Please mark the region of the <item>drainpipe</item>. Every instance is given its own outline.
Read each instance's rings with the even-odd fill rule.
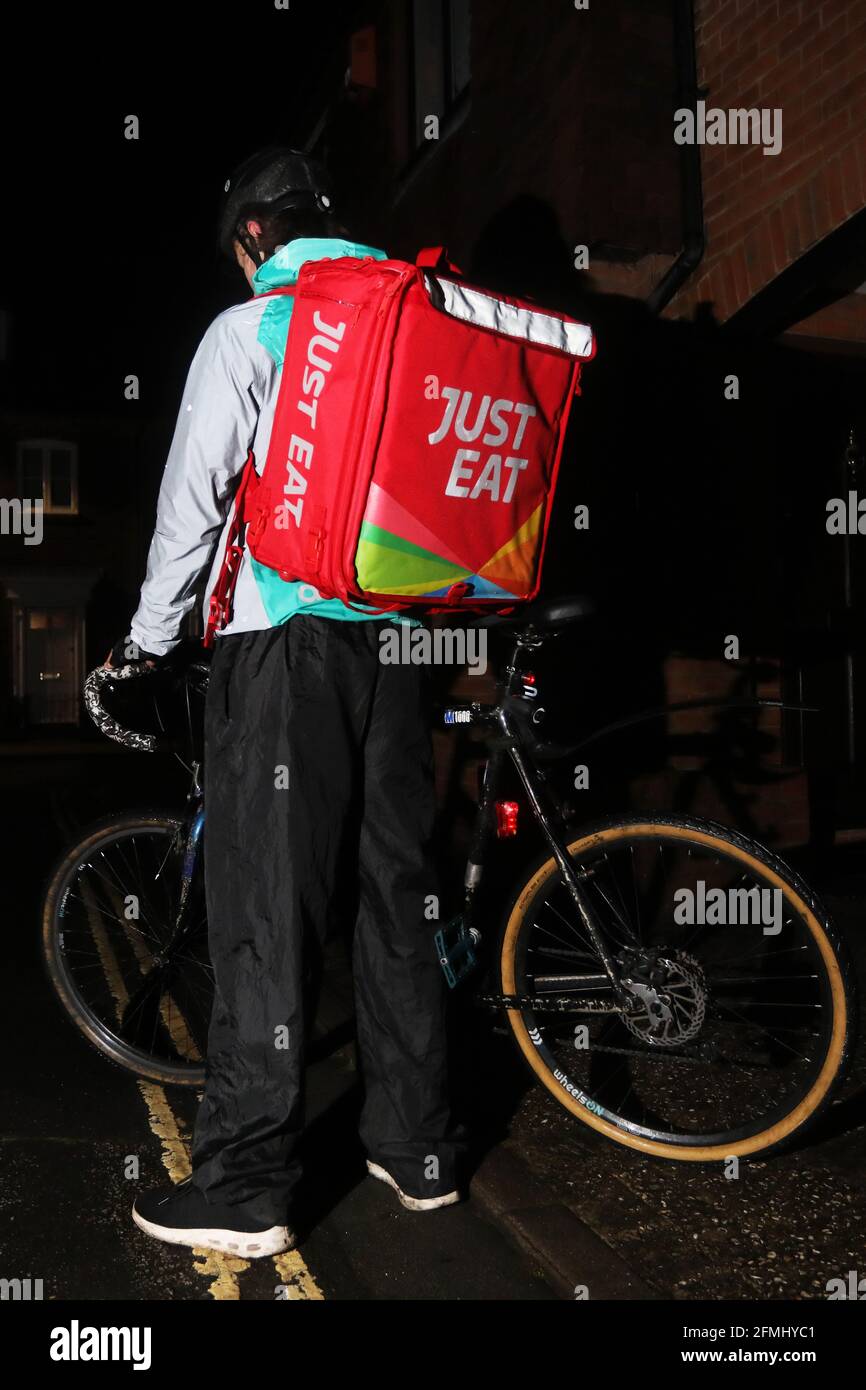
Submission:
[[[683,219],[683,245],[680,253],[648,297],[646,303],[651,312],[658,316],[701,262],[705,247],[700,150],[698,143],[681,145],[681,188]],[[677,108],[688,107],[694,111],[699,97],[694,24],[694,0],[674,0],[674,42],[677,79]]]

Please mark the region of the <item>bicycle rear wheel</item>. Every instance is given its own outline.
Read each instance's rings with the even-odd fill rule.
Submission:
[[[127,814],[92,826],[81,841],[61,858],[50,880],[43,903],[42,954],[49,981],[68,1017],[95,1047],[117,1064],[138,1075],[162,1083],[195,1086],[203,1085],[207,1035],[213,996],[213,977],[207,950],[207,926],[200,868],[193,882],[185,933],[179,946],[166,952],[178,915],[186,826],[181,818],[169,813]]]
[[[666,816],[605,822],[584,832],[568,845],[611,951],[631,981],[629,1010],[621,1011],[553,858],[544,859],[515,898],[502,931],[500,969],[502,992],[524,1002],[505,1011],[516,1042],[538,1079],[569,1112],[608,1138],[644,1153],[681,1161],[708,1161],[767,1154],[802,1134],[831,1101],[852,1050],[855,1015],[853,976],[845,948],[825,910],[791,868],[759,844],[712,822]]]

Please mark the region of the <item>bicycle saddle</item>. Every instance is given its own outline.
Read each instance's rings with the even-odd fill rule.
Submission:
[[[570,625],[595,615],[597,610],[594,601],[586,595],[572,595],[534,601],[506,615],[492,615],[481,620],[478,626],[501,626],[542,629],[554,629]]]

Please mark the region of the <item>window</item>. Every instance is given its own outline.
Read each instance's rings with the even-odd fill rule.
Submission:
[[[77,447],[69,442],[50,440],[27,440],[19,443],[19,486],[22,499],[43,499],[45,513],[76,514],[78,509],[77,464]]]
[[[438,117],[440,125],[457,104],[468,88],[470,79],[470,53],[471,13],[470,0],[411,0],[412,44],[412,124],[413,148],[426,143],[425,123],[430,115]]]
[[[54,628],[66,628],[69,624],[69,616],[65,610],[56,609],[42,610],[30,609],[27,614],[29,631],[42,631]]]

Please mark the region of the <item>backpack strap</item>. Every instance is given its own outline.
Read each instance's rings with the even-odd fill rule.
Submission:
[[[250,302],[262,298],[280,295],[293,295],[296,289],[295,285],[278,286],[276,288],[251,295],[246,302]]]
[[[212,647],[216,633],[222,630],[231,619],[233,598],[244,549],[244,529],[250,515],[250,506],[258,487],[258,477],[256,473],[253,452],[249,451],[234,498],[231,521],[226,536],[226,546],[222,564],[210,598],[209,613],[203,644],[206,648]]]

